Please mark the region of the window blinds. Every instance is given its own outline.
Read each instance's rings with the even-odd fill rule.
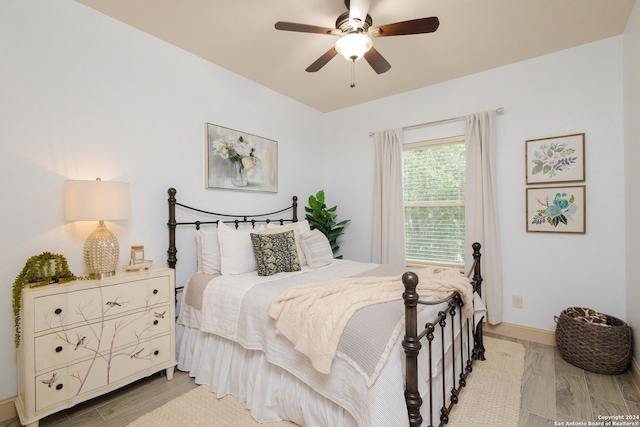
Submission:
[[[403,163],[403,187],[405,207],[405,229],[407,262],[412,263],[430,263],[464,265],[465,224],[464,211],[465,146],[462,136],[451,141],[435,144],[419,144],[405,148]]]

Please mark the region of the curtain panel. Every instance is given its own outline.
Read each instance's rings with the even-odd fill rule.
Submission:
[[[498,220],[498,212],[496,192],[495,168],[495,153],[496,149],[495,132],[495,111],[487,111],[465,116],[466,165],[465,202],[466,252],[466,262],[467,272],[473,263],[471,244],[475,242],[480,242],[482,246],[482,268],[483,276],[482,295],[487,307],[487,321],[491,324],[497,324],[502,322],[503,314],[503,294],[501,248]]]
[[[402,171],[403,141],[403,129],[393,129],[374,132],[375,156],[374,185],[372,231],[372,262],[405,266],[405,237]]]

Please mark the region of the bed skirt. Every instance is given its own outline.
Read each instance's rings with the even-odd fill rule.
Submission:
[[[345,427],[358,426],[353,417],[342,407],[311,389],[287,371],[268,362],[263,352],[254,350],[248,350],[238,344],[223,338],[201,332],[196,329],[181,325],[176,325],[176,340],[178,363],[178,369],[189,373],[197,384],[206,384],[220,397],[231,395],[244,402],[253,417],[259,422],[272,422],[286,419],[304,426],[328,426]]]
[[[304,426],[354,427],[358,425],[354,417],[345,408],[309,387],[303,382],[286,370],[269,362],[262,351],[247,349],[237,343],[215,335],[202,332],[195,328],[177,324],[176,331],[177,368],[181,371],[188,372],[197,384],[206,384],[220,397],[231,395],[244,402],[253,417],[259,422],[269,422],[288,420]],[[384,427],[409,425],[403,394],[404,388],[404,375],[397,375],[397,386],[402,390],[388,390],[387,396],[392,399],[398,396],[402,397],[402,404],[380,405],[380,416],[372,419],[369,427],[377,426]],[[447,372],[446,390],[450,389],[453,383],[451,372]],[[421,411],[425,420],[429,420],[428,405],[424,404]],[[434,391],[434,401],[439,401],[441,394],[438,385]],[[429,393],[426,387],[421,393],[423,400],[428,403]],[[439,418],[439,407],[435,406],[432,412],[435,419]],[[434,384],[441,384],[441,372],[434,377]],[[403,372],[404,367],[395,371]],[[445,357],[450,358],[450,350]]]

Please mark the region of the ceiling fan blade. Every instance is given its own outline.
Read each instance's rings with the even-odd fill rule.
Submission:
[[[332,35],[337,29],[296,23],[279,21],[275,23],[275,28],[278,30],[290,31],[299,32],[321,34],[325,34]]]
[[[332,46],[330,49],[314,62],[308,67],[306,69],[307,72],[317,72],[329,62],[332,58],[338,54],[337,50]]]
[[[371,0],[350,0],[347,6],[349,10],[349,19],[351,24],[355,29],[360,28],[364,25],[370,6]]]
[[[436,17],[428,17],[394,23],[370,28],[369,33],[371,37],[379,37],[403,35],[418,34],[435,32],[439,26],[439,19]]]
[[[381,74],[389,70],[391,66],[385,58],[372,46],[364,55],[365,59],[374,70],[377,74]]]

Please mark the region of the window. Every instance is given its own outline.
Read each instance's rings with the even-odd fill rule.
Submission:
[[[463,266],[465,253],[465,215],[464,198],[465,170],[465,144],[463,136],[453,137],[409,144],[405,144],[403,160],[403,182],[405,217],[405,228],[407,264],[433,264]]]

